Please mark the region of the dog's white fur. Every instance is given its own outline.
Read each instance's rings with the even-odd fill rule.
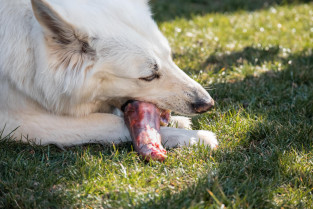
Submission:
[[[112,114],[114,109],[119,107],[129,99],[151,102],[164,109],[170,109],[181,114],[195,114],[191,104],[199,99],[207,102],[211,100],[210,96],[198,83],[191,79],[172,62],[169,44],[152,19],[147,0],[55,0],[0,0],[0,127],[5,127],[2,137],[11,133],[14,139],[32,139],[38,144],[56,144],[60,146],[69,146],[92,142],[105,143],[117,143],[130,140],[130,135],[122,117],[117,114]],[[199,141],[212,147],[217,147],[217,141],[213,132],[205,131],[184,130],[180,128],[190,129],[190,120],[184,117],[173,117],[174,124],[179,128],[161,127],[161,132],[163,143],[170,147],[194,144]],[[15,132],[10,132],[17,128]]]

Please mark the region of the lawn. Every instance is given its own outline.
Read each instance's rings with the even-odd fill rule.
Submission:
[[[206,0],[156,0],[151,2],[157,22],[173,48],[173,57],[176,63],[189,75],[206,87],[217,103],[216,108],[209,113],[193,118],[195,129],[211,130],[217,134],[220,143],[219,150],[212,151],[202,146],[169,150],[169,158],[163,163],[155,162],[145,163],[132,151],[130,143],[117,146],[87,145],[70,148],[63,151],[54,146],[41,147],[11,142],[4,137],[0,143],[0,208],[203,208],[313,208],[313,5],[311,1],[237,0],[210,1]]]

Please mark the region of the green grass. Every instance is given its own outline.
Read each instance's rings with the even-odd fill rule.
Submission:
[[[174,61],[186,72],[208,89],[213,98],[217,101],[217,108],[210,113],[193,118],[194,128],[214,131],[219,138],[220,148],[214,152],[201,146],[169,150],[169,159],[164,163],[155,162],[145,163],[131,150],[130,143],[115,147],[111,146],[92,145],[75,147],[62,151],[54,146],[41,147],[16,143],[5,139],[0,142],[0,208],[203,208],[313,208],[313,28],[313,4],[308,1],[296,1],[226,0],[209,2],[204,0],[158,0],[152,2],[159,26],[172,44]]]

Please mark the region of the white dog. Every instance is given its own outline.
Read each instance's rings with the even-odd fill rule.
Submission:
[[[171,51],[168,43],[151,17],[147,0],[21,0],[0,0],[0,127],[5,127],[2,137],[9,135],[12,139],[25,141],[32,140],[38,144],[55,144],[61,147],[93,142],[102,143],[117,143],[130,140],[130,134],[120,114],[113,114],[115,108],[119,109],[129,99],[151,102],[163,109],[169,109],[181,114],[190,115],[206,112],[215,103],[209,94],[196,82],[190,78],[174,64],[171,58]],[[213,132],[188,130],[182,129],[190,126],[190,119],[183,117],[172,117],[179,128],[161,127],[162,142],[168,147],[180,146],[193,144],[199,141],[213,148],[217,146],[217,141]]]

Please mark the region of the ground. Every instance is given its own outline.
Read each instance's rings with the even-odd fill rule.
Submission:
[[[311,1],[237,0],[210,1],[206,0],[155,0],[151,2],[157,22],[173,48],[173,57],[176,63],[189,75],[205,86],[217,103],[216,108],[209,113],[193,118],[195,129],[211,130],[217,134],[220,145],[218,150],[212,151],[202,146],[169,150],[169,158],[163,163],[156,162],[144,163],[132,149],[130,143],[119,146],[88,145],[68,148],[65,152],[54,146],[41,147],[10,142],[3,135],[0,144],[0,208],[203,208],[313,208],[313,31],[313,5]]]

